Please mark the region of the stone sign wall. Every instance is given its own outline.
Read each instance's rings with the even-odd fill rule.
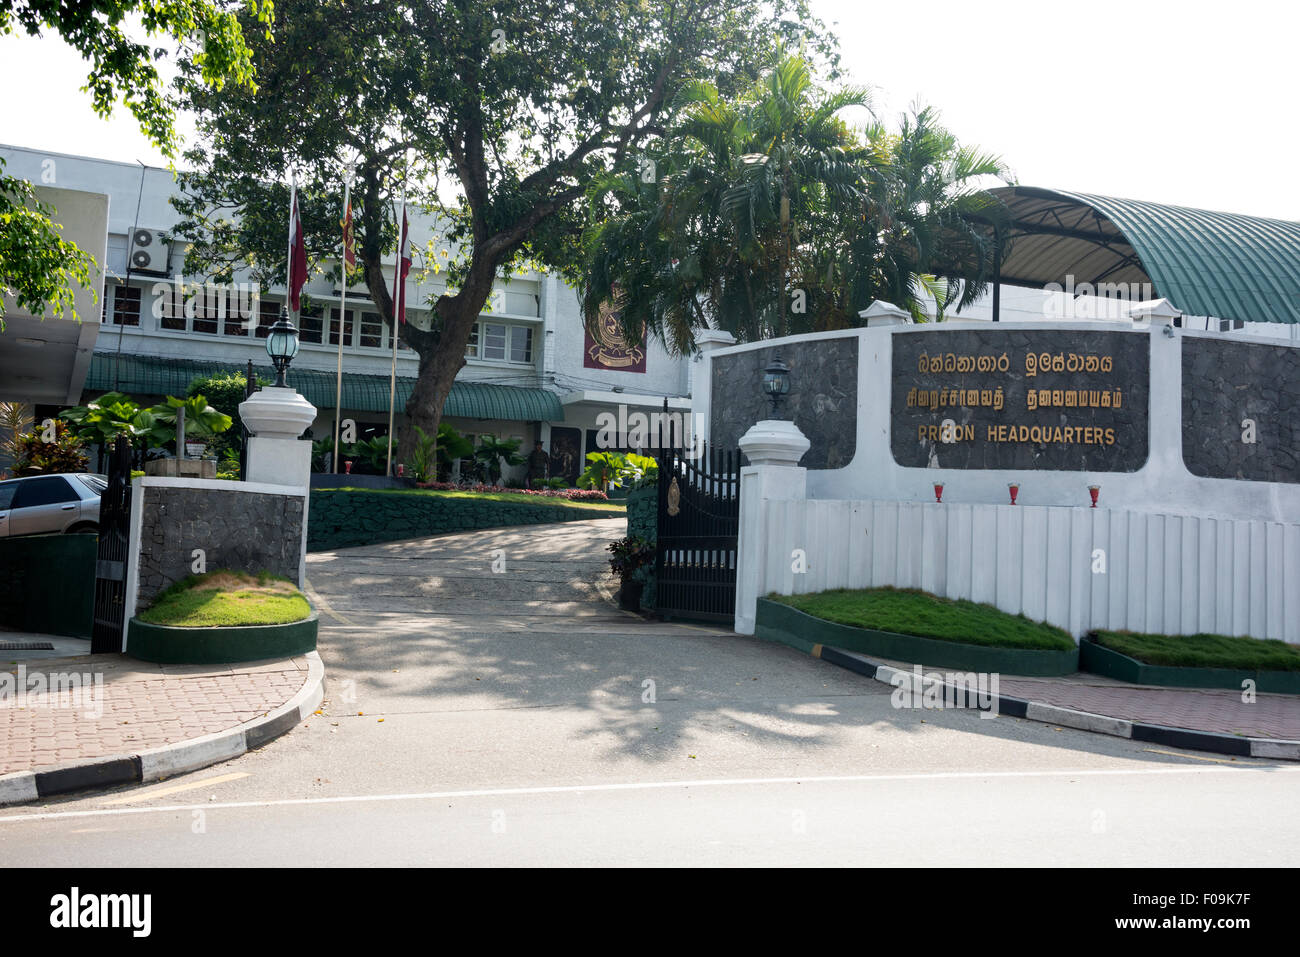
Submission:
[[[1149,439],[1149,340],[1146,334],[1107,331],[991,330],[949,330],[938,336],[924,332],[895,334],[892,338],[891,451],[899,466],[962,469],[1041,469],[1067,471],[1135,472],[1147,462]]]
[[[1184,463],[1191,474],[1203,477],[1290,483],[1300,482],[1300,348],[1185,336],[1182,346],[1182,447]]]
[[[139,546],[137,608],[146,608],[163,589],[195,572],[196,549],[201,549],[205,570],[229,569],[256,573],[264,570],[299,584],[303,537],[304,499],[301,495],[140,484],[136,490],[143,493]]]
[[[749,350],[733,354],[716,356],[712,361],[711,406],[709,429],[710,446],[720,450],[735,449],[740,438],[758,421],[769,418],[769,406],[761,391],[763,370],[777,353],[790,368],[791,392],[784,404],[782,416],[792,420],[812,443],[799,464],[811,470],[839,469],[848,465],[856,453],[858,385],[858,337],[850,336],[790,343],[780,347]]]

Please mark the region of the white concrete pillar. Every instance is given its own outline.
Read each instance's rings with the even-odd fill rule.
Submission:
[[[912,316],[907,312],[896,305],[879,300],[874,300],[869,306],[858,314],[868,328],[875,328],[887,326],[900,326],[913,324]]]
[[[1149,457],[1144,471],[1153,470],[1158,474],[1183,477],[1189,475],[1183,460],[1182,447],[1182,348],[1181,331],[1175,329],[1173,322],[1183,314],[1164,298],[1137,304],[1129,310],[1129,316],[1137,326],[1148,325],[1150,337],[1149,420]]]
[[[769,591],[765,575],[769,545],[767,534],[766,503],[775,500],[801,500],[806,498],[807,469],[796,465],[810,447],[810,441],[791,421],[765,420],[757,423],[739,440],[739,447],[752,464],[742,468],[737,553],[737,574],[735,630],[738,634],[754,635],[757,599]]]
[[[317,410],[291,387],[266,387],[255,393],[239,405],[240,418],[253,435],[248,442],[246,481],[308,489],[310,483],[311,442],[299,438],[315,419]]]
[[[695,343],[698,351],[687,363],[686,393],[691,397],[692,425],[699,430],[699,434],[707,438],[710,429],[711,371],[711,352],[736,344],[736,338],[730,333],[722,330],[704,329],[695,333]]]

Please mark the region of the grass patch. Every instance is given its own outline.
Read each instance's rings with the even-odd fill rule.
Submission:
[[[202,575],[191,576],[171,586],[159,595],[150,608],[136,616],[145,623],[182,627],[213,627],[281,624],[304,620],[311,615],[310,605],[300,591],[286,579],[263,572],[256,576],[241,572],[219,570]]]
[[[1068,650],[1076,647],[1072,637],[1062,629],[1040,622],[1034,622],[1022,615],[1011,615],[992,606],[961,599],[947,599],[920,590],[884,588],[849,590],[841,589],[801,595],[769,595],[768,599],[788,605],[815,617],[845,625],[899,634],[994,647],[1051,650]]]
[[[1300,671],[1300,647],[1277,640],[1259,639],[1245,636],[1235,637],[1212,634],[1198,634],[1187,636],[1171,636],[1125,632],[1097,631],[1096,636],[1098,643],[1105,647],[1145,663],[1155,665],[1261,671]]]
[[[536,496],[512,492],[489,493],[427,489],[366,489],[349,487],[314,489],[313,494],[326,493],[336,491],[359,492],[380,495],[404,495],[518,503],[541,507],[569,507],[622,515],[627,510],[624,502],[610,502],[571,500],[556,497]]]

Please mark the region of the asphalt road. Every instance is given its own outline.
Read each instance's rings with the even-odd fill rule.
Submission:
[[[308,556],[308,576],[323,618],[320,648],[328,677],[322,714],[255,753],[163,783],[0,811],[0,865],[356,866],[379,865],[1019,865],[1294,866],[1300,862],[1300,767],[1187,753],[1002,716],[989,720],[970,712],[896,710],[886,687],[779,646],[699,626],[654,624],[620,612],[610,603],[602,543],[623,534],[619,520],[492,531]]]

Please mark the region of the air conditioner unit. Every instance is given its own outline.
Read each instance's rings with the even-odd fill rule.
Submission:
[[[131,232],[128,264],[129,272],[166,277],[169,273],[169,241],[159,229],[136,228]]]

